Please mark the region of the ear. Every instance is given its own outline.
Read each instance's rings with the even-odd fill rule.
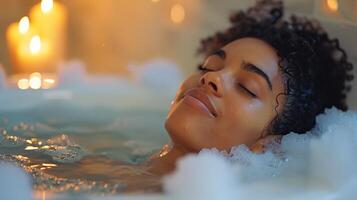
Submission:
[[[282,135],[267,135],[262,138],[261,138],[255,143],[249,147],[252,152],[257,153],[264,153],[266,150],[269,144],[276,143],[280,144],[282,137]]]

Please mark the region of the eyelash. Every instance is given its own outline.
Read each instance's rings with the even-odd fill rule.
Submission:
[[[256,98],[257,98],[257,95],[252,92],[243,85],[239,83],[238,82],[238,86],[251,96],[251,97]]]
[[[206,68],[202,65],[199,65],[197,68],[198,71],[202,71],[205,72],[209,71],[213,71],[215,70],[211,70]]]
[[[240,83],[238,83],[238,86],[242,89],[249,95],[254,98],[257,98],[257,95],[252,92],[243,85]],[[198,71],[206,72],[209,71],[213,71],[215,70],[211,70],[206,68],[201,65],[200,64],[197,68]]]

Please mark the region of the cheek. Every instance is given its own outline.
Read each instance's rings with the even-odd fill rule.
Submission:
[[[221,133],[224,134],[225,140],[230,141],[236,145],[239,144],[244,144],[249,145],[255,142],[260,136],[266,125],[269,120],[269,115],[263,102],[259,100],[255,99],[248,99],[244,97],[234,98],[227,102],[227,108],[224,116],[222,129],[225,129],[226,131]]]
[[[242,95],[232,95],[233,97],[228,98],[228,99],[225,104],[225,111],[226,115],[223,115],[225,119],[233,124],[238,124],[241,126],[249,126],[249,124],[253,124],[251,120],[255,118],[258,119],[258,118],[263,116],[265,114],[262,112],[264,109],[264,105],[260,100],[254,99],[249,98]]]

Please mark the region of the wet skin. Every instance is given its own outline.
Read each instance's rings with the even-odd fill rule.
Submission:
[[[241,38],[230,43],[206,58],[200,70],[189,76],[180,86],[169,112],[164,126],[172,139],[173,147],[162,160],[173,168],[172,162],[183,155],[193,152],[197,152],[204,148],[215,148],[228,151],[234,146],[245,144],[253,151],[260,152],[264,150],[264,144],[278,137],[268,131],[268,127],[276,115],[282,111],[286,97],[279,94],[284,92],[284,83],[278,64],[279,58],[274,48],[265,42],[255,38]],[[162,167],[168,169],[171,167]]]
[[[194,73],[181,84],[166,119],[165,126],[172,140],[172,146],[166,145],[144,165],[134,166],[112,160],[104,156],[87,156],[75,164],[46,170],[47,173],[63,178],[69,178],[82,177],[84,173],[88,180],[98,180],[98,176],[104,181],[111,183],[125,183],[124,191],[128,192],[143,191],[161,191],[160,176],[172,172],[175,168],[177,159],[189,153],[195,153],[204,148],[215,148],[228,151],[234,146],[245,144],[254,152],[263,152],[266,144],[280,137],[267,131],[267,128],[276,115],[281,112],[285,102],[285,95],[277,96],[284,91],[283,80],[278,65],[279,59],[274,49],[266,43],[258,39],[252,38],[243,38],[230,43],[215,53],[206,58],[201,70]]]

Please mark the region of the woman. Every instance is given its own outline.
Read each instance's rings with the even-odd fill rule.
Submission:
[[[346,53],[340,46],[337,39],[330,39],[327,34],[316,22],[293,16],[288,20],[282,19],[283,9],[281,1],[258,1],[256,6],[249,9],[245,12],[241,11],[231,17],[231,27],[203,40],[199,52],[206,57],[203,63],[198,67],[198,71],[189,76],[182,84],[178,90],[167,117],[165,124],[166,129],[172,140],[172,146],[166,145],[144,165],[135,167],[101,156],[88,156],[72,166],[63,175],[63,169],[50,168],[47,172],[58,177],[71,178],[82,177],[84,173],[89,180],[95,180],[99,177],[110,182],[119,182],[125,184],[124,191],[160,191],[160,177],[174,170],[177,159],[189,153],[195,153],[204,148],[216,148],[223,151],[229,152],[231,148],[242,144],[246,145],[254,152],[259,153],[264,152],[269,144],[278,140],[284,135],[290,132],[303,133],[311,129],[315,123],[315,117],[326,109],[333,106],[346,111],[346,94],[351,87],[347,84],[354,78],[351,74],[352,64],[348,62]]]
[[[152,160],[150,164],[151,171],[158,174],[168,173],[173,170],[177,159],[188,153],[197,152],[204,148],[215,148],[229,152],[230,148],[244,143],[254,152],[259,153],[265,151],[266,145],[274,141],[278,141],[281,136],[290,132],[303,133],[311,129],[315,123],[315,117],[326,109],[334,106],[342,110],[346,110],[346,94],[350,89],[348,82],[354,78],[350,73],[353,67],[348,61],[345,51],[341,48],[337,39],[330,39],[325,31],[320,27],[318,22],[294,16],[287,20],[283,19],[283,7],[281,1],[274,1],[262,0],[245,12],[241,11],[235,14],[230,18],[231,26],[227,29],[203,40],[199,52],[206,57],[202,65],[198,66],[198,71],[187,78],[181,85],[173,102],[165,123],[165,127],[172,140],[172,147],[165,147],[158,158]]]

